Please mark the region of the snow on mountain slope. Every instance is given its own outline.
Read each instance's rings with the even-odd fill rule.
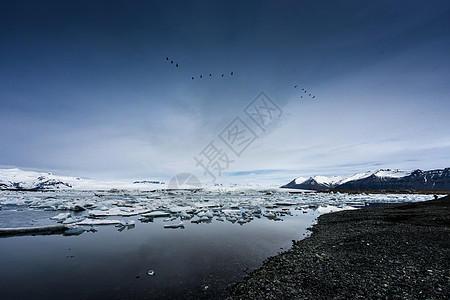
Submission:
[[[371,176],[377,172],[379,171],[377,170],[375,171],[369,171],[361,173],[357,173],[349,176],[344,176],[344,178],[336,183],[336,185],[338,185],[351,181],[363,179],[368,177]]]
[[[296,184],[301,184],[307,181],[312,179],[318,184],[327,186],[332,187],[346,183],[351,181],[363,179],[369,177],[373,175],[380,177],[399,178],[407,176],[412,173],[408,171],[384,169],[380,169],[373,171],[369,171],[346,176],[329,176],[331,177],[317,175],[309,178],[310,179],[305,179],[302,177],[296,178],[295,181]]]
[[[409,171],[382,169],[360,173],[348,176],[334,176],[330,177],[322,176],[314,176],[298,184],[298,180],[294,180],[281,187],[284,188],[305,189],[318,190],[331,190],[335,189],[348,190],[414,190],[427,190],[446,191],[450,190],[450,168],[446,168],[442,170],[432,170],[428,171],[416,170],[411,172]]]
[[[17,189],[65,189],[72,188],[72,183],[83,180],[80,178],[59,176],[55,176],[51,173],[42,173],[31,171],[25,171],[18,169],[0,169],[0,187],[4,188]]]
[[[56,176],[51,173],[28,171],[21,170],[16,168],[17,169],[0,169],[0,189],[19,189],[42,190],[62,190],[66,189],[85,190],[100,190],[119,189],[138,190],[136,189],[147,190],[160,189],[165,188],[165,184],[159,181],[137,181],[133,183],[120,181],[99,181],[66,176]]]
[[[302,183],[308,179],[304,177],[299,177],[295,179],[295,183],[298,184]]]
[[[15,189],[38,190],[109,190],[113,189],[124,190],[142,190],[140,191],[171,189],[188,189],[193,188],[190,186],[171,186],[163,181],[155,180],[121,181],[104,181],[84,179],[78,177],[56,176],[51,173],[30,171],[26,171],[18,169],[0,169],[0,189]],[[238,183],[230,184],[207,184],[198,186],[203,189],[210,191],[246,191],[250,190],[265,191],[270,191],[279,190],[279,184]]]
[[[399,178],[408,176],[413,172],[398,170],[381,169],[374,173],[375,176],[380,177]]]
[[[338,182],[344,179],[346,177],[342,176],[333,176],[329,177],[323,176],[315,176],[311,178],[314,179],[317,183],[326,185],[331,186],[335,185]]]

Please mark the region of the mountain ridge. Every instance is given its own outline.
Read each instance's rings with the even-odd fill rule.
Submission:
[[[330,177],[320,176],[313,176],[300,183],[295,179],[280,188],[286,188],[310,190],[322,191],[329,190],[368,190],[366,191],[391,190],[420,191],[450,191],[450,168],[425,171],[418,169],[410,172],[406,171],[386,169],[382,169],[345,176],[334,176]]]

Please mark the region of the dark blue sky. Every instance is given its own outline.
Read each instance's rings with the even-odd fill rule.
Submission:
[[[1,1],[0,6],[0,123],[2,130],[0,166],[37,169],[82,176],[120,178],[168,178],[180,172],[191,172],[202,175],[193,158],[212,141],[220,142],[218,135],[238,115],[247,123],[243,110],[262,90],[284,111],[280,120],[237,157],[227,170],[227,174],[258,174],[260,179],[288,180],[295,176],[318,174],[343,174],[383,167],[412,169],[448,167],[450,148],[450,83],[450,3],[446,1],[106,1]],[[317,98],[299,99],[299,87],[312,91]],[[166,56],[180,64],[178,69],[165,60]]]

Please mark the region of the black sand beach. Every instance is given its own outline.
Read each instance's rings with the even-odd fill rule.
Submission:
[[[288,251],[266,260],[261,268],[249,274],[244,281],[233,286],[228,299],[450,299],[450,195],[436,200],[414,203],[391,204],[382,207],[338,212],[319,216],[318,224],[312,227],[313,236],[298,242],[293,242],[293,247]]]

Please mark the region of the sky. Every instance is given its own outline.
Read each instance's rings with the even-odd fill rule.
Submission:
[[[268,182],[285,183],[300,176],[349,174],[382,168],[412,170],[450,167],[450,1],[217,1],[0,1],[0,167],[54,172],[55,174],[107,179],[169,179],[180,173],[193,173],[203,182]]]

